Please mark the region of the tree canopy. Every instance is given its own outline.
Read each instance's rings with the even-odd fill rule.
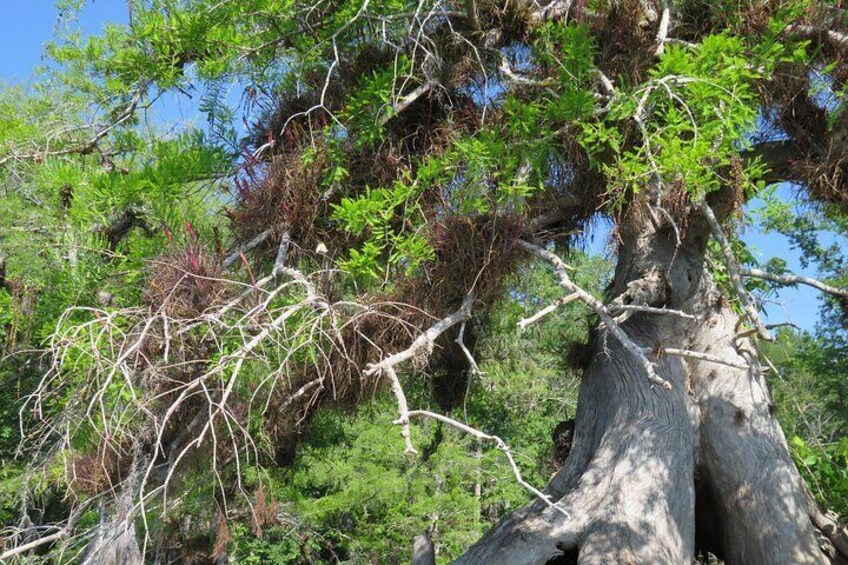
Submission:
[[[345,0],[130,0],[128,24],[109,24],[98,36],[73,32],[73,18],[86,2],[65,0],[58,7],[70,27],[47,46],[47,62],[30,87],[7,87],[0,94],[0,340],[0,436],[3,560],[201,562],[406,562],[418,534],[434,541],[439,561],[481,559],[480,544],[506,544],[497,535],[533,512],[563,527],[540,552],[595,563],[602,512],[586,519],[567,493],[588,478],[634,398],[683,406],[704,423],[673,430],[681,444],[731,452],[708,419],[732,404],[732,423],[766,439],[778,477],[804,477],[782,500],[790,510],[809,493],[809,519],[823,549],[810,560],[848,558],[848,537],[837,519],[848,517],[848,267],[842,246],[848,227],[848,16],[840,1],[562,0],[453,1]],[[635,556],[695,557],[762,562],[764,553],[746,554],[728,533],[704,542],[696,498],[708,481],[721,499],[725,482],[706,451],[681,466],[655,455],[691,486],[692,540]],[[822,321],[814,332],[768,325],[762,311],[775,287],[801,284],[823,291]],[[792,274],[780,256],[759,265],[740,236],[747,224],[784,234],[820,274],[818,280]],[[174,96],[194,101],[205,123],[168,123],[167,106]],[[612,225],[608,257],[590,256],[582,246],[600,221]],[[775,196],[778,183],[791,183],[796,203]],[[604,477],[624,476],[623,462],[599,470]],[[598,508],[624,508],[626,503],[599,495]],[[744,406],[742,384],[716,389],[739,378],[756,399]],[[651,474],[647,454],[634,468]],[[632,452],[622,440],[614,457]]]

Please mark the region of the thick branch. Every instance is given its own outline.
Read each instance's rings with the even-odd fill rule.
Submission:
[[[786,33],[790,35],[796,35],[804,38],[815,39],[820,37],[824,37],[836,47],[843,49],[848,49],[848,34],[833,30],[823,29],[818,29],[809,25],[791,25],[786,29]]]
[[[68,536],[73,530],[76,521],[88,507],[94,498],[83,503],[71,513],[65,525],[52,534],[44,536],[22,545],[13,547],[0,554],[0,562],[5,563],[7,560],[38,547],[55,542]]]
[[[475,0],[466,0],[466,16],[471,26],[475,31],[479,31],[481,28],[479,20],[477,14],[476,4]]]
[[[506,80],[511,83],[523,86],[542,87],[540,88],[552,87],[558,84],[559,81],[555,79],[547,79],[541,80],[529,78],[514,72],[505,54],[501,54],[501,61],[500,70]]]
[[[773,184],[781,182],[793,182],[799,180],[793,172],[793,163],[805,157],[792,140],[777,140],[758,143],[742,153],[742,158],[749,161],[759,158],[768,169],[761,179],[768,184]]]

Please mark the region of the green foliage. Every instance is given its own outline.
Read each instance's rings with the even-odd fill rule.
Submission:
[[[844,519],[848,516],[848,460],[848,437],[843,437],[833,444],[812,446],[796,435],[791,441],[792,454],[801,472],[818,501],[838,514]]]
[[[365,193],[356,198],[343,198],[339,204],[334,206],[333,218],[340,223],[345,231],[357,237],[364,237],[365,241],[361,249],[351,248],[348,259],[339,260],[339,266],[361,280],[373,282],[382,279],[389,268],[395,266],[407,274],[414,272],[423,262],[433,258],[433,251],[428,242],[418,231],[409,231],[408,226],[422,214],[414,199],[418,196],[415,185],[398,182],[390,189],[366,189]]]
[[[776,343],[766,348],[764,353],[778,369],[780,376],[770,375],[770,385],[777,410],[776,415],[790,440],[790,450],[810,489],[817,499],[844,517],[848,517],[848,437],[845,432],[848,427],[848,413],[845,409],[848,401],[848,376],[839,351],[835,350],[829,336],[819,336],[789,331],[780,331]]]
[[[730,159],[746,141],[746,134],[755,129],[759,105],[754,83],[764,75],[751,65],[750,50],[741,39],[727,34],[704,37],[695,50],[673,45],[669,46],[653,69],[647,82],[613,100],[603,122],[585,124],[580,141],[594,154],[599,156],[611,150],[618,158],[600,167],[618,188],[620,197],[629,189],[638,191],[656,178],[669,187],[683,187],[694,201],[719,187],[723,181],[718,171],[731,165]],[[639,141],[628,149],[625,134],[615,123],[633,118],[640,124]],[[748,171],[749,178],[757,178],[756,171]]]
[[[265,250],[296,217],[298,198],[321,210],[298,227],[314,240],[292,241],[298,267],[318,264],[314,239],[333,237],[331,258],[344,272],[319,290],[344,308],[368,294],[369,299],[403,279],[425,285],[422,266],[437,261],[435,234],[458,217],[476,229],[504,222],[525,230],[530,211],[550,206],[547,198],[586,193],[586,211],[571,227],[578,230],[597,210],[619,213],[650,185],[685,203],[730,184],[742,198],[764,197],[759,223],[787,234],[832,281],[846,282],[848,273],[841,248],[821,242],[820,231],[848,234],[848,219],[835,205],[800,212],[775,200],[762,183],[764,163],[739,158],[760,123],[763,84],[788,64],[810,64],[819,53],[810,41],[788,41],[785,29],[809,15],[810,1],[773,6],[755,34],[735,1],[712,2],[703,12],[727,12],[693,47],[672,43],[631,77],[614,75],[615,93],[598,87],[608,46],[599,43],[590,17],[537,24],[525,14],[496,49],[476,49],[489,30],[437,30],[446,14],[432,14],[433,36],[413,38],[410,2],[344,0],[308,7],[292,0],[149,0],[134,2],[131,26],[111,25],[93,37],[74,29],[73,17],[85,2],[65,0],[58,38],[48,46],[48,65],[33,88],[6,88],[0,95],[0,237],[11,293],[0,287],[0,522],[11,523],[22,493],[55,502],[69,481],[64,467],[103,446],[105,417],[62,421],[68,442],[46,452],[37,478],[8,461],[18,440],[17,408],[44,372],[37,350],[81,327],[92,334],[84,346],[69,343],[47,410],[62,416],[86,385],[102,384],[94,402],[120,432],[107,439],[122,448],[148,441],[145,416],[127,411],[143,383],[122,378],[95,353],[113,347],[112,335],[133,333],[135,317],[158,307],[141,295],[161,264],[151,264],[190,240],[220,259],[244,241],[231,241],[220,211],[232,212],[233,201],[220,191],[235,177],[267,189],[270,225],[246,226],[273,234],[245,258],[246,269],[226,273],[256,294],[245,301],[251,309],[266,298],[253,283],[275,260]],[[275,447],[268,419],[252,402],[272,404],[291,368],[318,366],[335,318],[302,331],[315,313],[295,312],[272,329],[280,341],[234,360],[264,318],[213,333],[188,332],[203,359],[179,359],[166,372],[168,386],[191,381],[189,365],[225,366],[217,386],[247,403],[230,406],[217,433],[224,443],[242,431],[256,452],[223,466],[215,486],[208,473],[208,453],[193,454],[177,477],[182,513],[204,515],[214,503],[267,488],[279,506],[278,523],[246,525],[235,502],[229,555],[238,563],[406,562],[411,539],[436,520],[440,560],[455,557],[505,512],[529,500],[498,450],[432,422],[414,423],[412,438],[422,455],[404,456],[394,401],[381,393],[354,412],[331,407],[327,392],[315,417],[303,416],[302,445],[291,468],[267,462]],[[471,377],[453,417],[500,436],[512,447],[524,478],[541,487],[553,472],[551,430],[574,412],[578,384],[572,363],[595,319],[579,306],[565,307],[520,334],[515,324],[562,296],[547,270],[513,263],[505,297],[474,314],[475,352],[484,375]],[[825,324],[816,336],[786,333],[769,353],[784,376],[774,384],[779,419],[792,438],[792,452],[818,499],[848,513],[845,366],[848,344],[839,302],[827,302]],[[160,124],[154,114],[160,96],[177,92],[199,97],[206,130]],[[268,139],[291,134],[291,143],[262,152],[239,138],[238,120],[253,120],[283,119],[292,131],[250,126]],[[427,96],[433,132],[425,132],[393,106],[427,81],[436,83]],[[599,296],[611,273],[607,261],[574,255],[577,282]],[[263,177],[279,158],[317,171],[297,192]],[[403,381],[413,407],[437,406],[426,378],[406,373]],[[371,182],[366,155],[388,157],[398,167],[391,180]],[[499,8],[477,3],[485,27],[516,16],[510,2]],[[302,294],[275,290],[264,305],[282,309],[300,302]],[[586,187],[574,185],[587,156],[598,176]],[[496,94],[484,109],[473,86],[491,80]],[[501,55],[526,79],[507,85]],[[738,237],[729,238],[741,263],[754,259]],[[392,63],[369,60],[375,52],[400,47]],[[171,393],[157,391],[152,410],[167,411]],[[186,383],[213,405],[220,391]],[[136,313],[98,323],[124,306]],[[569,226],[556,226],[550,241],[561,242]],[[835,132],[840,113],[828,114],[828,132]],[[713,277],[727,289],[727,274],[718,266]],[[235,85],[245,92],[237,104],[228,96]],[[98,518],[92,511],[79,524],[92,527]],[[780,273],[786,266],[776,259],[765,267]],[[769,292],[770,286],[748,280],[749,288]],[[468,289],[434,288],[449,296]],[[827,76],[836,62],[817,67]],[[157,507],[144,518],[159,521]],[[161,335],[144,344],[154,350]],[[114,228],[130,217],[127,230]]]

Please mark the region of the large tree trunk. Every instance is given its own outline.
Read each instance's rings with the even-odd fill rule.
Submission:
[[[578,563],[692,563],[697,550],[708,550],[731,564],[823,563],[827,560],[816,542],[801,479],[789,455],[784,436],[775,418],[751,338],[745,336],[741,319],[722,296],[703,266],[708,228],[694,218],[680,247],[672,230],[647,215],[642,219],[632,219],[623,231],[618,265],[609,298],[619,297],[685,311],[698,317],[697,321],[669,315],[637,314],[622,326],[637,345],[657,351],[661,347],[707,352],[735,365],[748,365],[748,370],[712,362],[660,355],[657,372],[672,384],[670,392],[651,383],[640,363],[601,327],[593,339],[594,356],[583,378],[577,410],[574,444],[568,460],[546,489],[570,517],[536,500],[501,521],[456,562],[466,564],[541,564],[562,553],[577,555]]]

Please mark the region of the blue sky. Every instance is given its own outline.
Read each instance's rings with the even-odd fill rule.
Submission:
[[[2,0],[3,12],[0,20],[0,78],[4,83],[17,82],[25,82],[35,67],[40,64],[43,47],[51,38],[59,20],[59,13],[55,5],[55,0]],[[85,33],[98,33],[107,22],[125,23],[128,19],[128,9],[126,0],[88,0],[79,20],[79,24]]]
[[[42,61],[43,47],[53,36],[60,18],[54,0],[3,0],[4,9],[0,24],[0,84],[26,83],[32,72]],[[807,287],[783,289],[774,299],[776,303],[766,305],[768,320],[772,323],[790,320],[805,329],[812,330],[818,318],[818,293]],[[753,249],[757,258],[764,262],[775,255],[786,260],[789,268],[797,273],[815,277],[817,272],[803,269],[800,264],[800,254],[792,247],[787,239],[777,234],[765,234],[758,230],[750,229],[743,238]],[[128,20],[127,0],[87,0],[78,22],[84,33],[95,34],[101,31],[107,22],[124,23]],[[197,96],[191,101],[177,95],[162,99],[156,109],[164,114],[166,120],[187,119],[197,120],[196,110]],[[607,240],[608,230],[599,228],[588,248],[593,251],[603,251]],[[790,190],[780,190],[785,199],[794,198]]]

